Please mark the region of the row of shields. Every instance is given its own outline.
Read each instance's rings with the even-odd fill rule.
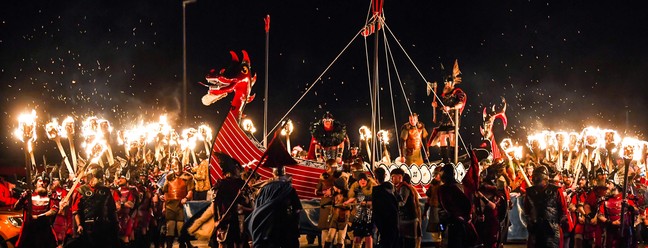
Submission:
[[[386,181],[391,180],[391,171],[397,168],[400,168],[407,174],[411,177],[411,185],[427,185],[432,182],[435,169],[442,167],[445,165],[444,163],[434,164],[435,163],[418,165],[414,164],[410,165],[404,164],[387,164],[381,163],[376,166],[382,168],[386,171]],[[460,161],[457,165],[453,165],[455,172],[455,179],[460,183],[466,174],[467,169]],[[365,162],[365,166],[368,166],[369,164]]]

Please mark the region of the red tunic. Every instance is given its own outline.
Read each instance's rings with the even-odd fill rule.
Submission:
[[[65,239],[66,235],[72,235],[72,214],[69,207],[66,207],[56,215],[53,225],[54,230],[57,238],[60,241]],[[53,205],[59,206],[61,201],[67,196],[68,192],[67,190],[61,187],[56,187],[58,188],[52,190],[51,195],[51,200]]]
[[[42,196],[34,192],[31,197],[27,196],[26,199],[21,199],[22,203],[16,208],[20,208],[24,206],[23,218],[24,220],[18,240],[16,243],[16,247],[54,247],[57,245],[57,241],[49,222],[50,221],[44,214],[51,210],[58,211],[58,206],[54,206],[50,200],[49,196],[45,195]],[[31,216],[39,216],[35,219]],[[31,212],[28,210],[31,206]]]
[[[120,232],[119,230],[121,236],[130,236],[133,232],[134,223],[133,212],[133,208],[126,206],[134,203],[136,199],[137,192],[134,187],[124,186],[120,186],[118,189],[113,191],[113,198],[116,204],[121,206],[118,211],[117,214],[120,226]]]

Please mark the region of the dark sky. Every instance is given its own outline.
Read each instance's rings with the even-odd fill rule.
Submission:
[[[639,2],[614,3],[610,1],[437,1],[385,0],[386,23],[428,81],[440,80],[444,73],[439,68],[441,63],[450,68],[455,58],[459,60],[464,82],[459,86],[468,93],[468,103],[463,119],[462,133],[470,145],[478,140],[482,108],[498,102],[501,95],[508,100],[509,125],[506,130],[496,125],[498,138],[510,137],[523,142],[527,134],[544,129],[578,131],[588,125],[611,128],[645,139],[646,124],[648,63],[648,35],[645,30],[648,18]],[[143,121],[155,121],[160,114],[168,113],[174,122],[179,123],[182,87],[182,1],[73,0],[69,1],[8,1],[0,11],[0,94],[2,117],[0,140],[0,165],[23,165],[21,146],[11,134],[19,113],[35,108],[40,118],[40,138],[36,148],[36,158],[48,153],[52,160],[59,159],[55,144],[44,137],[42,126],[53,117],[75,116],[78,121],[93,114],[109,120],[117,130]],[[269,121],[272,127],[362,27],[367,16],[369,2],[356,0],[270,1],[231,1],[199,0],[187,7],[188,68],[190,124],[208,123],[213,127],[220,125],[232,96],[209,107],[203,106],[199,100],[207,91],[199,83],[210,68],[221,68],[229,62],[229,50],[247,50],[259,79],[253,90],[258,96],[245,109],[261,131],[263,111],[265,33],[263,27],[263,16],[271,14]],[[353,42],[347,51],[288,117],[296,122],[293,144],[308,144],[308,125],[329,110],[342,122],[347,124],[351,139],[357,142],[359,126],[369,124],[370,113],[364,40],[362,36]],[[430,97],[426,97],[424,82],[390,35],[389,42],[412,110],[421,114],[421,121],[432,127]],[[381,62],[381,88],[382,128],[392,130],[407,121],[407,108],[397,80],[392,76],[397,123],[393,122],[385,63]],[[367,49],[373,50],[373,36],[369,36]],[[380,57],[384,62],[385,54],[381,49]]]

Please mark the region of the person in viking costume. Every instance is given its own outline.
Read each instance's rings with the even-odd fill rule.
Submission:
[[[401,132],[400,136],[402,140],[403,144],[402,149],[402,155],[405,159],[404,160],[407,165],[415,164],[420,165],[424,163],[423,156],[423,140],[427,138],[428,134],[423,123],[419,122],[417,113],[412,113],[409,117],[409,122],[405,124],[401,127]]]
[[[225,178],[217,180],[214,186],[215,196],[213,200],[213,206],[214,220],[219,224],[213,236],[212,244],[218,244],[220,248],[237,247],[242,247],[243,243],[243,230],[239,224],[239,220],[238,211],[232,211],[235,209],[239,209],[244,200],[244,197],[239,197],[236,204],[233,206],[233,210],[225,215],[227,210],[235,199],[239,189],[243,188],[245,182],[240,176],[243,169],[237,161],[225,154],[217,153],[215,155],[219,161],[218,163],[221,167]]]
[[[133,230],[134,230],[135,219],[133,214],[135,210],[135,205],[138,195],[137,189],[128,184],[128,180],[125,175],[121,175],[117,181],[117,189],[113,191],[113,197],[116,203],[116,206],[120,229],[119,230],[119,234],[121,241],[124,245],[124,246],[128,246],[131,238],[134,234]]]
[[[309,159],[314,159],[321,162],[325,162],[329,159],[335,159],[338,164],[342,162],[342,157],[344,152],[345,142],[348,142],[348,138],[346,132],[346,126],[338,121],[336,121],[331,113],[327,112],[319,122],[313,123],[310,129],[312,136],[311,144],[309,150]]]
[[[168,248],[172,247],[175,238],[173,237],[176,235],[180,236],[180,231],[183,227],[185,216],[183,209],[183,205],[188,201],[192,199],[193,192],[195,184],[193,177],[190,173],[183,171],[183,167],[178,158],[173,158],[171,162],[173,172],[166,176],[166,181],[161,189],[164,194],[165,204],[165,212],[167,232],[166,235],[166,244]],[[184,248],[190,245],[188,241],[183,241],[179,240],[180,247]]]
[[[362,164],[364,161],[359,151],[361,151],[360,150],[357,144],[351,143],[349,150],[349,155],[344,161],[342,171],[346,172],[350,172],[354,170],[351,168],[353,164],[357,163]]]
[[[565,197],[561,188],[549,182],[549,170],[544,166],[539,166],[533,172],[533,186],[528,188],[524,204],[524,213],[527,215],[529,236],[527,243],[527,247],[563,247],[563,230],[568,230],[571,225]]]
[[[620,247],[636,247],[636,244],[633,244],[634,226],[635,218],[639,211],[634,200],[630,199],[624,199],[622,194],[624,186],[610,182],[611,188],[608,197],[600,206],[598,210],[598,221],[603,225],[605,232],[605,247],[615,248]]]
[[[104,172],[101,166],[97,164],[90,164],[87,170],[86,177],[86,183],[75,190],[73,198],[74,202],[71,208],[77,228],[77,232],[80,236],[75,242],[67,247],[119,247],[119,237],[118,239],[119,226],[116,206],[111,189],[103,184]]]
[[[439,203],[444,213],[439,222],[447,224],[448,247],[475,247],[479,245],[478,235],[472,221],[472,209],[471,202],[464,192],[464,188],[457,180],[455,176],[456,172],[454,166],[446,163],[442,169],[441,179],[443,183],[438,190]]]
[[[50,173],[50,177],[52,178],[52,182],[50,186],[50,197],[53,204],[59,206],[59,210],[54,218],[53,227],[60,248],[72,234],[72,216],[69,205],[69,202],[63,202],[69,192],[62,184],[58,174],[59,171],[56,169]]]
[[[254,209],[246,220],[253,244],[252,247],[272,247],[299,248],[299,217],[303,208],[296,191],[292,185],[291,178],[285,174],[284,166],[289,166],[297,164],[285,149],[281,142],[275,142],[276,136],[271,142],[266,152],[268,159],[261,166],[275,169],[276,177],[267,181],[261,188],[258,193],[255,200]]]
[[[337,164],[334,159],[330,159],[326,161],[327,170],[321,174],[315,191],[316,195],[320,197],[320,207],[318,223],[318,228],[323,231],[321,234],[325,244],[323,247],[330,246],[331,242],[328,238],[329,236],[328,232],[330,225],[329,225],[331,217],[333,205],[333,188],[335,180],[334,174],[337,170]]]
[[[15,204],[14,209],[18,210],[23,209],[23,224],[15,247],[21,248],[22,247],[53,247],[57,246],[57,241],[50,223],[49,217],[55,216],[58,211],[58,205],[53,203],[48,195],[48,191],[45,187],[43,182],[45,178],[38,177],[35,191],[28,190],[23,193],[20,198]]]
[[[441,119],[439,121],[439,126],[434,131],[428,143],[428,146],[434,146],[438,144],[440,147],[442,162],[446,163],[451,162],[453,148],[457,145],[457,135],[455,132],[455,127],[460,124],[455,122],[460,118],[455,118],[455,115],[461,115],[466,104],[467,97],[462,89],[454,87],[461,82],[461,73],[458,66],[458,62],[456,60],[455,63],[452,75],[445,78],[443,92],[440,96],[441,103],[443,104]],[[435,110],[438,106],[438,103],[434,100],[431,105]]]

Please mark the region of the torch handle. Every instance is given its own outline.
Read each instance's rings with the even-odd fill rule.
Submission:
[[[30,151],[28,142],[31,142],[29,141],[25,141],[24,144],[25,159],[26,171],[26,180],[27,187],[29,190],[33,190],[33,186],[31,182],[32,178],[32,173],[31,169],[32,167],[30,159]]]
[[[78,167],[77,166],[77,159],[75,147],[73,136],[69,136],[68,138],[70,149],[71,156],[73,168],[74,170],[72,171],[77,171]]]
[[[206,154],[209,158],[209,156],[211,151],[210,151],[208,143],[206,140],[203,140],[204,145]]]
[[[109,143],[107,147],[108,155],[108,163],[109,161],[110,165],[113,165],[114,163],[114,158],[111,146],[110,145]]]
[[[518,166],[522,173],[522,176],[529,188],[530,187],[532,186],[532,184],[529,179],[524,170],[524,168],[522,168],[522,167],[518,162]]]
[[[74,171],[71,164],[70,163],[67,156],[66,155],[63,148],[62,143],[61,145],[60,139],[56,139],[55,141],[60,152],[62,157],[63,157],[64,161],[66,165],[66,167],[71,174],[74,175]]]
[[[630,162],[633,160],[625,158],[624,159],[624,180],[622,196],[623,201],[627,200],[628,179],[628,173]],[[620,222],[621,228],[621,236],[624,237],[625,235],[625,231],[624,233],[625,227],[624,218],[627,205],[626,203],[622,203],[621,208]]]

